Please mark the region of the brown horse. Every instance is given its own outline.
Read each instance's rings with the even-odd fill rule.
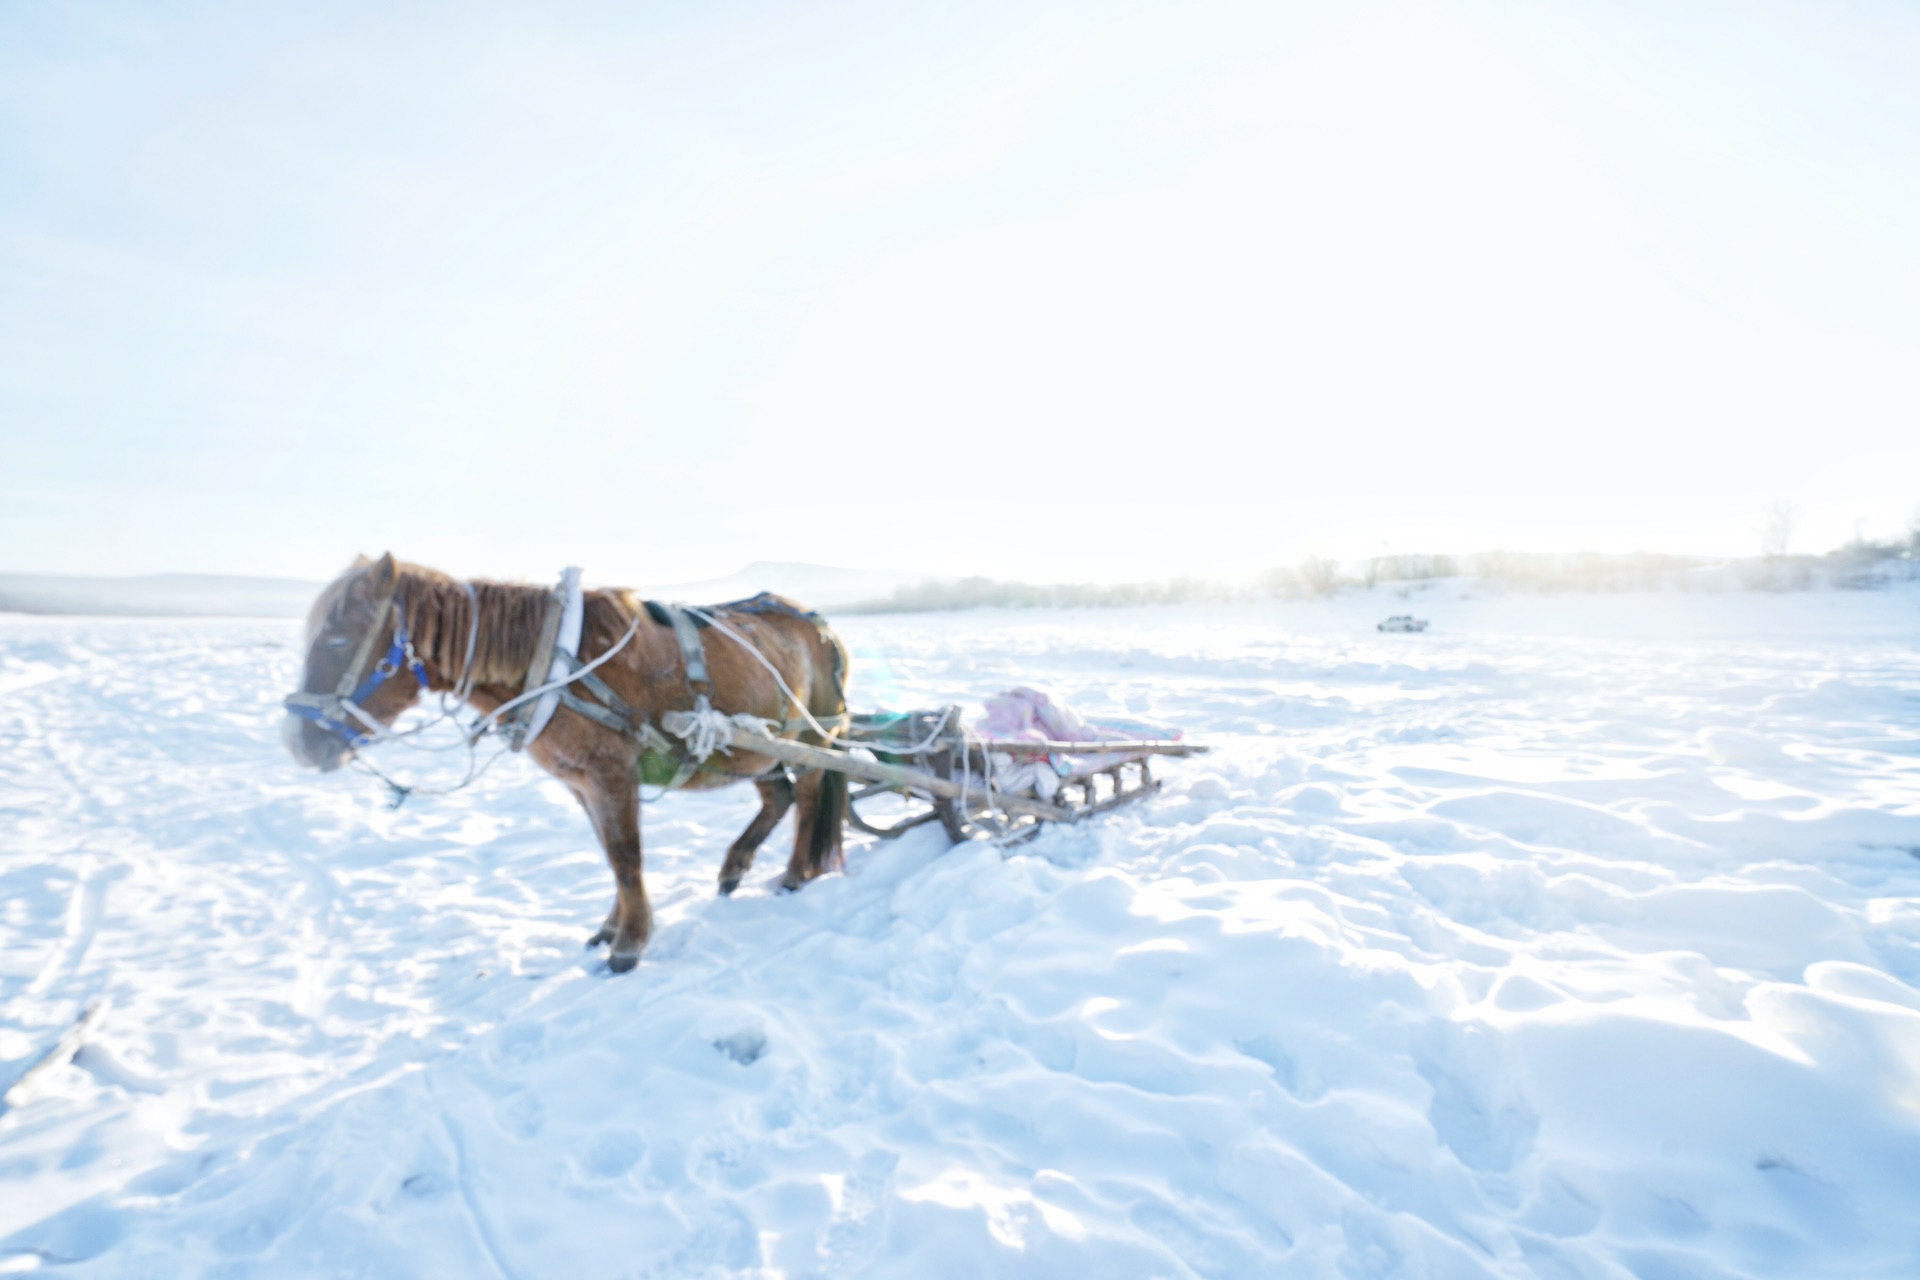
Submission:
[[[610,941],[609,964],[616,973],[632,969],[649,940],[653,921],[643,881],[638,785],[643,764],[660,765],[664,744],[673,743],[678,784],[704,790],[750,778],[760,793],[762,808],[730,848],[719,875],[720,893],[731,893],[752,864],[755,851],[790,806],[796,809],[796,844],[781,885],[791,890],[842,864],[842,828],[847,810],[846,778],[814,769],[793,777],[777,762],[738,746],[695,763],[676,742],[656,732],[665,714],[697,706],[682,641],[628,590],[587,590],[578,657],[589,662],[626,638],[626,644],[595,672],[625,706],[630,732],[563,705],[525,749],[540,766],[567,785],[583,806],[612,868],[618,892],[614,906],[588,946]],[[529,681],[553,594],[551,588],[480,581],[468,583],[386,555],[374,562],[362,557],[320,595],[309,615],[301,692],[291,696],[282,734],[297,762],[326,771],[337,768],[418,700],[422,691],[452,691],[483,714],[490,714],[541,681]],[[745,606],[715,607],[710,637],[723,627],[750,642],[759,658],[729,636],[704,645],[713,709],[765,718],[802,741],[820,742],[795,701],[823,728],[844,715],[845,647],[820,620],[779,597],[763,596]],[[778,671],[794,698],[781,689],[768,666]]]

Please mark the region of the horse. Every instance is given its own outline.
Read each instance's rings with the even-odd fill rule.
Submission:
[[[752,866],[756,850],[790,807],[797,815],[794,848],[780,887],[790,891],[844,865],[842,839],[849,806],[846,776],[818,769],[792,773],[742,742],[695,759],[688,747],[659,732],[664,717],[682,713],[712,711],[769,720],[775,734],[818,745],[846,721],[847,649],[822,621],[790,600],[771,594],[691,613],[727,639],[689,646],[690,618],[638,599],[625,588],[583,591],[578,657],[602,683],[597,701],[586,703],[576,686],[525,744],[526,754],[575,794],[601,844],[615,880],[616,901],[587,947],[609,944],[608,965],[617,974],[634,968],[652,935],[652,915],[643,880],[639,788],[643,770],[660,782],[663,760],[674,784],[698,791],[751,780],[762,807],[729,849],[719,873],[718,891],[730,895]],[[363,556],[321,592],[307,619],[300,690],[288,698],[282,736],[296,763],[325,772],[337,769],[369,743],[379,741],[424,692],[441,692],[489,717],[546,681],[547,673],[530,670],[553,645],[555,592],[548,587],[454,578],[437,570],[395,560],[390,552],[373,561]]]

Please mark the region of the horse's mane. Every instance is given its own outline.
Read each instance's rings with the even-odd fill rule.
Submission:
[[[447,680],[458,680],[463,670],[472,619],[468,585],[480,604],[480,626],[475,642],[475,684],[521,684],[533,660],[551,592],[549,587],[475,580],[470,585],[437,570],[404,562],[400,567],[400,589],[415,650]],[[631,618],[631,608],[621,608],[619,593],[598,590],[586,592],[586,614],[583,641],[599,637],[602,645],[617,639]],[[602,636],[620,616],[611,634]]]

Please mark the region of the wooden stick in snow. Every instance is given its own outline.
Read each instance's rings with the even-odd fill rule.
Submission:
[[[104,1015],[109,1003],[103,998],[91,1002],[74,1024],[63,1033],[53,1046],[16,1078],[0,1098],[8,1107],[20,1105],[40,1081],[71,1060],[81,1047],[88,1033]]]

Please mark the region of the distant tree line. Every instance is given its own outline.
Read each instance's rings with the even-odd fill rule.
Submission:
[[[961,610],[991,607],[1012,608],[1055,607],[1115,607],[1245,599],[1249,593],[1198,578],[1177,578],[1159,582],[1112,584],[1033,584],[975,576],[953,580],[926,582],[898,588],[890,597],[837,608],[835,614],[865,614]]]
[[[1535,593],[1670,590],[1714,592],[1740,590],[1873,589],[1896,581],[1920,579],[1920,512],[1904,536],[1880,541],[1859,537],[1825,554],[1794,554],[1789,550],[1798,515],[1788,506],[1774,504],[1762,533],[1762,555],[1735,559],[1644,553],[1610,555],[1590,552],[1563,554],[1493,551],[1469,555],[1393,554],[1347,563],[1316,555],[1264,572],[1251,585],[1238,587],[1195,577],[1122,584],[1035,584],[979,577],[927,582],[900,588],[888,597],[836,609],[844,615],[964,610],[981,608],[1110,607],[1291,598],[1329,598],[1348,590],[1393,586],[1402,595],[1444,580],[1470,580],[1488,589]]]

